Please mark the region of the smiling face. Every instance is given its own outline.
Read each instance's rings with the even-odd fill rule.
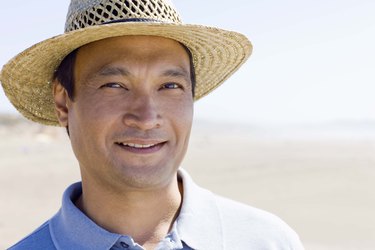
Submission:
[[[191,128],[193,113],[193,101],[189,57],[186,51],[178,42],[166,38],[146,36],[126,36],[106,39],[86,45],[79,49],[74,67],[74,101],[70,100],[62,86],[58,83],[55,89],[55,99],[58,116],[62,126],[68,126],[73,150],[80,164],[82,180],[87,182],[115,187],[152,188],[170,183],[176,175],[177,170],[186,152]]]

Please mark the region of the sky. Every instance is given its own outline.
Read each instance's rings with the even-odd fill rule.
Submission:
[[[204,98],[195,103],[195,116],[199,119],[232,122],[271,124],[298,123],[316,123],[338,121],[375,121],[375,0],[317,0],[313,1],[299,0],[233,0],[229,1],[217,0],[173,0],[185,23],[200,24],[238,31],[246,35],[254,46],[253,54],[241,69],[237,72],[220,87]],[[46,0],[13,0],[4,2],[0,9],[1,33],[0,67],[19,52],[40,41],[62,33],[64,26],[69,0],[50,1]],[[1,88],[0,93],[0,112],[14,113],[16,112],[5,96]]]

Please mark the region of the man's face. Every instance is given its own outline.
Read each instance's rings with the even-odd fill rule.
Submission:
[[[191,128],[193,113],[193,101],[190,74],[190,64],[188,55],[184,48],[176,41],[160,37],[144,36],[125,36],[102,40],[87,45],[79,49],[76,60],[74,72],[74,101],[67,99],[67,121],[73,150],[79,162],[83,181],[115,187],[148,188],[160,187],[169,183],[175,176],[177,170],[186,152]]]

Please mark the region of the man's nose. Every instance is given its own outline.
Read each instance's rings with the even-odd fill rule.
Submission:
[[[133,99],[132,103],[129,104],[130,106],[124,116],[124,122],[126,126],[133,127],[142,130],[148,130],[160,127],[162,124],[162,119],[158,105],[152,97],[147,95],[137,97]]]

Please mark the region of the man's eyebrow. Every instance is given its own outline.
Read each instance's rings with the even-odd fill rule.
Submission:
[[[101,69],[94,75],[99,76],[129,76],[132,74],[126,68],[114,66],[106,66]],[[178,67],[174,68],[171,68],[166,70],[161,73],[161,76],[168,77],[177,77],[186,79],[188,82],[190,79],[190,73],[186,70],[182,68]]]
[[[114,76],[118,75],[123,76],[129,76],[130,74],[130,73],[126,68],[113,66],[106,66],[99,70],[97,74],[95,75],[102,76]]]
[[[188,82],[190,79],[190,73],[184,69],[182,68],[174,68],[172,69],[168,69],[164,71],[163,71],[161,75],[163,76],[180,77],[185,78]]]

